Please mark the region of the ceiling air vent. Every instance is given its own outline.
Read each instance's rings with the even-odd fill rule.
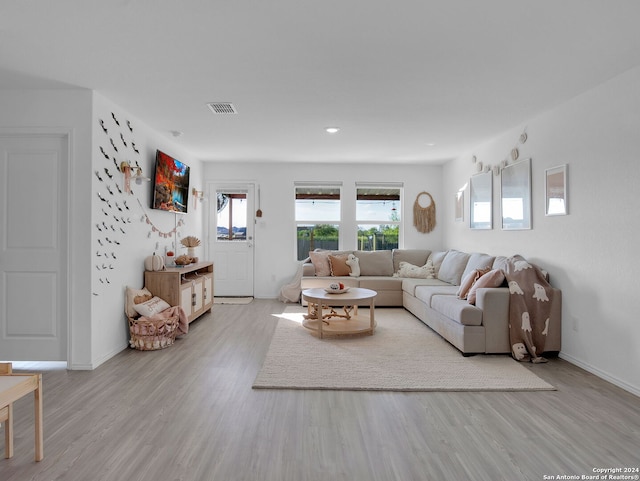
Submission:
[[[212,103],[207,103],[207,105],[211,111],[215,114],[237,114],[237,110],[233,104],[228,102],[210,102]]]

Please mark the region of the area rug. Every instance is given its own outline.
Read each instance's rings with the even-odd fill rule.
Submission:
[[[550,368],[548,364],[533,365],[528,368],[506,355],[478,355],[465,357],[455,348],[406,310],[397,308],[378,308],[375,312],[377,327],[373,335],[320,339],[302,325],[304,309],[298,306],[290,306],[281,314],[263,365],[254,382],[253,389],[380,390],[387,391],[522,391],[555,390],[553,386],[544,381],[530,370]],[[368,316],[368,309],[360,309],[360,314]]]
[[[253,301],[253,297],[214,297],[214,304],[223,304],[244,305],[249,304]]]

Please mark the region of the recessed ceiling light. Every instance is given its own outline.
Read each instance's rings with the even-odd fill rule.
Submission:
[[[426,143],[427,146],[432,147],[436,145],[435,143]]]
[[[334,134],[338,132],[339,132],[340,128],[336,127],[328,127],[324,129],[327,133]]]

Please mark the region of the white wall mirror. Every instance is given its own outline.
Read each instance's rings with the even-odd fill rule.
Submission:
[[[531,229],[531,159],[526,159],[503,168],[501,174],[501,204],[502,226],[502,230],[514,230]]]
[[[492,176],[490,171],[472,176],[470,180],[470,229],[492,229]]]
[[[567,164],[545,170],[545,215],[549,216],[564,215],[568,215],[567,188]]]

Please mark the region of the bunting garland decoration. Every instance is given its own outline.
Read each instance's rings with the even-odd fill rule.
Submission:
[[[150,226],[151,230],[148,235],[150,238],[152,233],[157,233],[159,237],[164,238],[171,238],[174,234],[178,235],[178,228],[185,224],[183,219],[178,220],[174,228],[168,231],[163,231],[154,225],[144,209],[142,204],[139,199],[136,199],[141,208],[143,212],[141,219],[141,221],[145,221]]]

